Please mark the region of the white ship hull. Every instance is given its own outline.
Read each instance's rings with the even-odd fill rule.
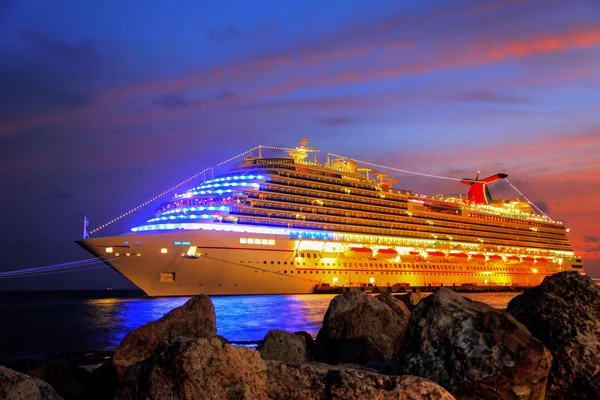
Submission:
[[[461,263],[446,259],[408,261],[378,257],[367,258],[363,256],[353,257],[340,253],[331,258],[331,253],[322,258],[302,258],[297,250],[299,242],[284,235],[199,230],[175,232],[136,234],[82,240],[78,243],[96,256],[105,257],[105,262],[132,282],[150,296],[188,296],[202,293],[212,295],[281,294],[312,293],[318,284],[325,283],[332,285],[355,286],[374,284],[380,287],[391,286],[397,284],[415,286],[459,286],[463,284],[532,286],[539,284],[545,276],[563,270],[563,266],[551,262],[539,266],[539,273],[532,274],[531,265],[509,264],[502,262]],[[256,242],[252,244],[241,242],[249,238]]]

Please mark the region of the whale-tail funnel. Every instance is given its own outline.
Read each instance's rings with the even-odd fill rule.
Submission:
[[[505,178],[509,175],[502,173],[496,174],[480,180],[479,177],[479,170],[475,179],[464,178],[461,183],[471,186],[467,195],[467,199],[472,202],[479,204],[490,204],[492,200],[490,193],[487,186],[489,184]]]

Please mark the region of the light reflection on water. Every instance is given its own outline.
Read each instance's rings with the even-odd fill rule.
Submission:
[[[0,362],[23,358],[40,358],[62,353],[70,353],[97,350],[113,350],[128,332],[150,321],[157,320],[174,308],[183,304],[189,299],[184,297],[170,298],[141,298],[84,299],[80,298],[64,299],[49,298],[45,299],[0,299],[0,320],[11,322],[7,324],[0,324]],[[311,295],[268,296],[270,295],[213,297],[217,320],[217,333],[230,341],[261,341],[270,329],[279,329],[291,332],[303,330],[316,337],[329,303],[334,295]],[[482,301],[502,310],[517,293],[477,293],[464,295],[474,300]]]
[[[323,316],[330,302],[334,295],[313,295],[263,296],[225,296],[212,298],[217,319],[217,333],[231,341],[255,341],[263,339],[267,332],[272,329],[279,329],[291,332],[301,330],[305,330],[311,334],[316,335],[321,325]],[[100,320],[105,318],[112,319],[114,323],[114,329],[110,336],[110,342],[113,346],[117,345],[126,333],[150,321],[158,319],[171,310],[185,303],[190,298],[186,297],[169,298],[111,299],[121,302],[116,313],[110,308],[112,304],[106,300],[89,300],[90,305],[98,309]]]

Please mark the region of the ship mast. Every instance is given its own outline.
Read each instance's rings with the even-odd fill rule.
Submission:
[[[300,142],[300,146],[295,148],[294,150],[289,150],[287,151],[291,158],[298,162],[302,162],[308,157],[308,153],[314,152],[318,152],[320,150],[308,147],[308,138],[302,138]]]
[[[89,220],[88,220],[86,215],[84,215],[83,233],[83,239],[88,239],[89,237],[89,235],[87,231],[87,227],[89,224]]]

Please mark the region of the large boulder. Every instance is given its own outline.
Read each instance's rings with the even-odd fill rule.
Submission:
[[[113,357],[113,363],[118,379],[122,380],[127,369],[132,365],[152,355],[160,344],[176,337],[214,337],[216,333],[216,318],[213,303],[207,295],[199,295],[191,298],[183,305],[174,309],[157,321],[150,322],[128,333],[123,339],[117,348]]]
[[[92,374],[88,371],[62,358],[44,360],[39,366],[34,369],[27,372],[28,375],[46,382],[50,384],[65,400],[88,398],[93,397],[94,392]]]
[[[55,390],[48,383],[19,372],[15,371],[0,365],[0,400],[62,400],[63,398],[57,394]]]
[[[411,293],[399,295],[394,295],[395,298],[403,302],[411,313],[420,301],[428,296],[429,294],[418,292],[411,292]]]
[[[175,339],[163,345],[154,356],[133,366],[128,370],[123,383],[123,387],[117,397],[119,399],[202,399],[206,398],[223,399],[267,399],[267,386],[266,367],[258,352],[249,348],[232,346],[219,337],[191,339],[180,338]]]
[[[573,271],[556,274],[545,278],[541,284],[512,299],[508,305],[507,311],[526,326],[534,336],[540,340],[553,356],[547,391],[548,398],[600,399],[600,289],[590,278]]]
[[[262,343],[257,349],[264,360],[274,360],[286,362],[306,362],[311,360],[312,353],[314,345],[314,341],[311,336],[304,332],[290,333],[279,330],[272,330],[267,333]]]
[[[319,363],[290,364],[274,361],[266,361],[267,369],[269,393],[269,398],[277,400],[334,399],[359,399],[364,400],[397,399],[414,400],[421,399],[450,400],[455,398],[441,387],[435,383],[425,379],[412,376],[387,376],[346,365],[339,365],[335,366]]]
[[[422,300],[412,313],[405,341],[400,357],[400,370],[402,374],[421,376],[437,382],[458,398],[515,399],[543,399],[552,358],[548,350],[520,323],[508,314],[483,303],[469,300],[446,288],[440,288],[433,294]]]
[[[387,304],[363,293],[358,292],[342,293],[332,299],[323,321],[323,325],[317,336],[316,343],[316,360],[331,364],[346,363],[365,364],[369,362],[383,362],[393,360],[402,344],[402,340],[406,330],[406,321],[392,310]]]

